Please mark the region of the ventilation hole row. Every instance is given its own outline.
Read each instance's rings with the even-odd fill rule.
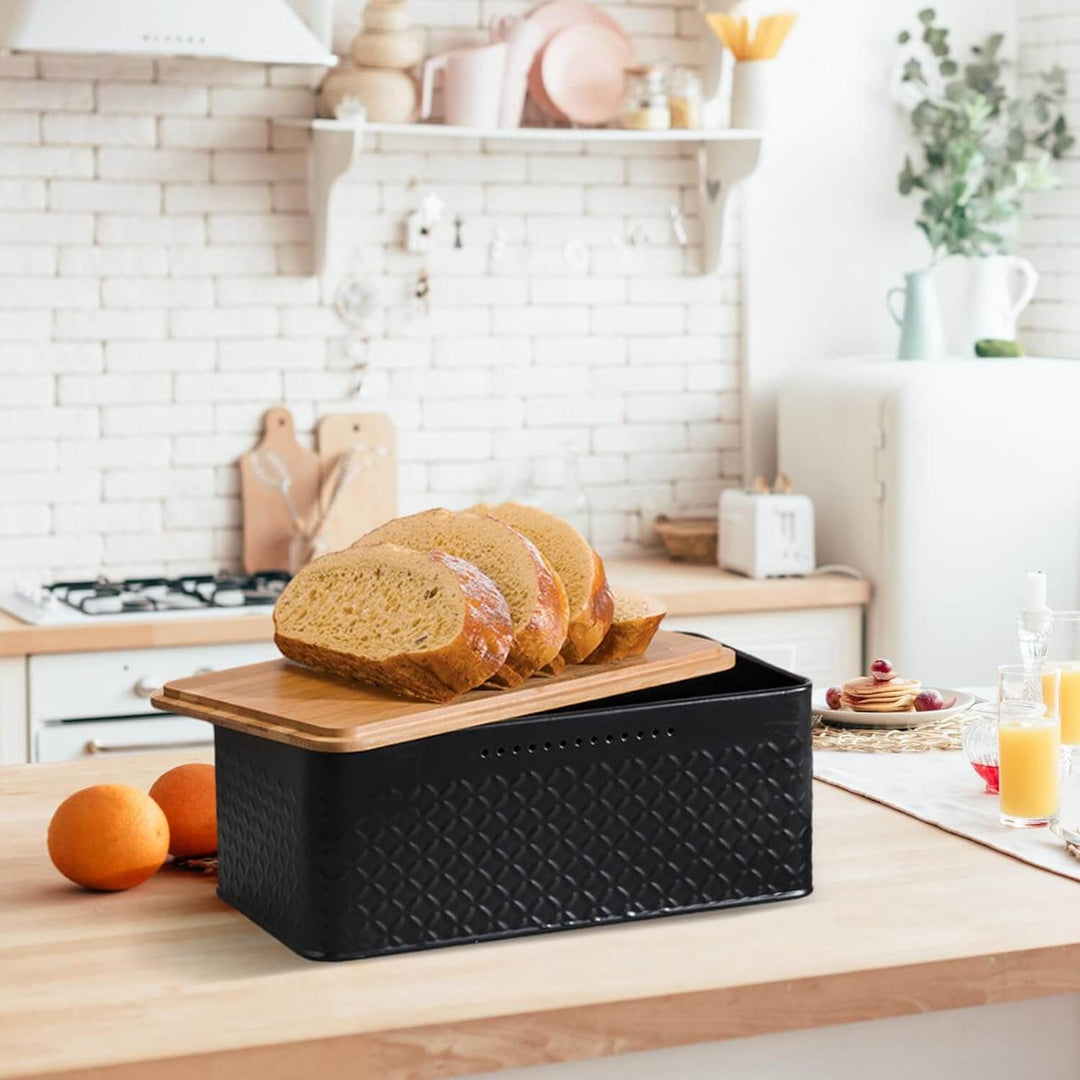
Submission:
[[[648,738],[657,739],[663,737],[673,737],[676,731],[672,726],[665,729],[654,728],[649,731],[642,729],[635,732],[624,731],[618,734],[610,733],[604,736],[578,737],[572,740],[563,738],[557,742],[547,741],[540,743],[519,744],[481,749],[480,758],[499,757],[567,749],[571,747],[581,748],[586,745],[597,746],[602,743],[609,745],[618,742],[627,742],[633,739],[642,741]]]

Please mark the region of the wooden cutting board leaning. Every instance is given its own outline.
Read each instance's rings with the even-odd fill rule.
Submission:
[[[278,660],[168,682],[151,700],[156,707],[276,741],[323,752],[344,753],[363,751],[490,723],[728,670],[736,663],[734,651],[712,640],[660,630],[644,655],[605,665],[570,665],[557,677],[529,680],[513,690],[477,688],[448,703],[416,702],[379,689]]]
[[[243,536],[243,565],[247,573],[271,570],[284,570],[290,568],[290,548],[294,536],[304,528],[305,515],[317,504],[320,476],[320,461],[317,453],[297,443],[292,413],[285,407],[273,407],[264,414],[262,438],[254,450],[242,456],[239,464],[241,481]]]
[[[265,413],[262,438],[256,448],[240,459],[241,488],[243,504],[243,562],[246,573],[274,570],[296,571],[310,557],[341,548],[396,515],[396,443],[392,419],[383,413],[336,414],[322,418],[317,428],[317,452],[297,443],[292,415],[286,407],[275,407]]]
[[[396,445],[394,426],[390,417],[381,413],[358,413],[354,414],[333,414],[322,418],[317,425],[317,442],[321,476],[320,509],[324,516],[314,539],[315,553],[319,554],[344,548],[361,536],[397,516]]]

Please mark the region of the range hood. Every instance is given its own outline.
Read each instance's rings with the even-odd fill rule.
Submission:
[[[330,0],[190,0],[0,0],[0,50],[35,52],[93,53],[214,58],[263,63],[333,65],[337,60],[295,10],[302,8],[320,33],[328,35]]]

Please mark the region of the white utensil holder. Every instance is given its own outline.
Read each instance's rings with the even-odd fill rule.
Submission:
[[[734,64],[732,82],[732,109],[731,124],[734,128],[763,130],[769,126],[769,120],[775,109],[776,83],[775,59],[738,61]]]

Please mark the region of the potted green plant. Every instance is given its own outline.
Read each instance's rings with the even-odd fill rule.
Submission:
[[[1016,318],[1033,294],[1037,276],[1030,263],[1013,255],[1014,232],[1027,192],[1047,188],[1058,182],[1050,163],[1062,157],[1074,143],[1061,107],[1067,91],[1065,72],[1058,66],[1039,74],[1034,89],[1020,93],[1009,88],[1010,63],[1002,54],[1003,34],[994,34],[972,48],[966,62],[953,56],[948,29],[938,24],[934,8],[918,12],[919,31],[899,33],[900,45],[917,44],[916,33],[923,56],[911,55],[902,68],[901,85],[909,100],[911,128],[920,145],[919,154],[906,156],[899,178],[900,195],[918,193],[920,200],[916,224],[930,243],[933,264],[952,254],[970,259],[967,300],[954,336],[970,355],[973,342],[982,338],[1014,339]],[[1020,270],[1027,280],[1019,298],[1009,296],[1009,276]]]

